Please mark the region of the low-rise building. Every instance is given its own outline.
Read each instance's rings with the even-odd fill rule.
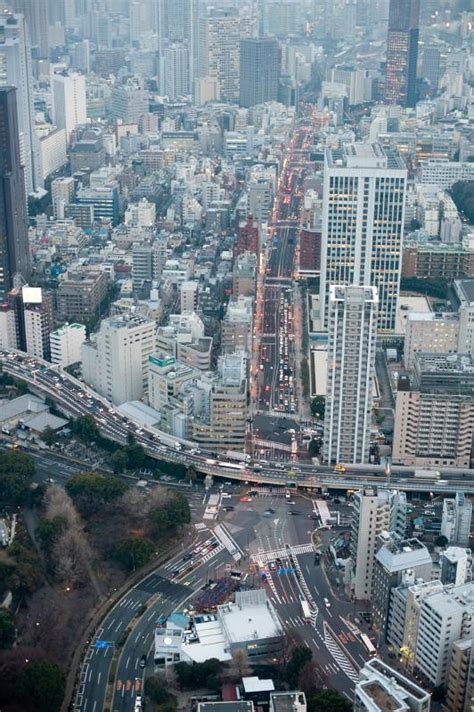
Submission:
[[[429,712],[431,703],[431,695],[409,679],[377,658],[373,658],[365,663],[359,674],[360,678],[355,687],[354,712],[417,712]]]
[[[60,281],[57,292],[57,309],[59,318],[72,321],[86,321],[94,318],[98,315],[101,305],[107,295],[108,279],[104,272],[75,272],[71,271]]]

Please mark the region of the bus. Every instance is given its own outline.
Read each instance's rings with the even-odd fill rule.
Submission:
[[[377,651],[370,639],[366,634],[362,633],[361,632],[360,637],[361,641],[369,654],[372,657],[376,655]]]
[[[308,623],[311,621],[311,610],[309,604],[307,600],[303,598],[301,598],[300,603],[301,601],[301,605],[303,616],[303,620]]]

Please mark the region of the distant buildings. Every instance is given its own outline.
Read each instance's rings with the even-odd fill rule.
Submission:
[[[390,0],[388,27],[385,90],[385,98],[388,103],[401,105],[407,107],[414,107],[416,103],[416,88],[419,30],[419,22],[420,4],[419,0]]]
[[[383,149],[379,144],[363,144],[355,143],[338,150],[327,150],[325,154],[320,293],[320,306],[321,320],[326,326],[328,318],[329,285],[339,284],[371,285],[379,289],[378,330],[391,332],[394,328],[398,300],[401,263],[401,249],[404,220],[406,169],[398,154]]]
[[[0,159],[0,301],[4,302],[7,294],[12,288],[15,274],[19,274],[27,281],[30,273],[30,258],[24,176],[20,154],[19,131],[17,112],[17,90],[13,87],[0,87],[0,144],[2,148]]]
[[[69,272],[60,282],[57,291],[57,311],[60,318],[68,321],[79,320],[86,321],[98,317],[100,307],[106,297],[108,281],[107,275],[103,272]]]
[[[280,50],[277,40],[272,38],[264,38],[260,39],[246,38],[241,41],[240,50],[240,106],[249,107],[269,101],[276,101],[278,97],[278,87],[280,72]]]
[[[331,285],[329,289],[328,327],[329,333],[326,402],[324,428],[324,460],[328,463],[362,463],[368,461],[369,453],[373,382],[374,375],[376,331],[379,300],[376,287],[349,287]]]
[[[86,79],[84,75],[73,72],[69,73],[68,72],[54,73],[51,78],[53,101],[53,120],[57,127],[66,131],[67,142],[69,142],[74,129],[81,124],[85,124],[87,119],[86,106]]]
[[[200,19],[199,34],[200,38],[198,76],[203,77],[209,77],[217,81],[220,98],[224,101],[231,101],[238,102],[240,94],[240,43],[241,39],[240,20],[238,12],[233,9],[211,9],[208,16]]]

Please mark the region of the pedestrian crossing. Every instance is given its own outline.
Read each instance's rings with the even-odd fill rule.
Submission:
[[[198,522],[194,525],[197,531],[207,531],[208,529],[207,525],[202,522]]]
[[[351,681],[355,683],[360,679],[357,672],[346,656],[345,656],[340,647],[335,641],[332,635],[325,624],[324,627],[324,639],[316,629],[316,634],[320,637],[326,647],[327,648],[338,665]]]
[[[218,543],[220,544],[214,549],[204,555],[201,560],[201,564],[205,563],[221,552],[226,548],[222,543]]]
[[[267,552],[260,551],[256,554],[252,555],[253,560],[260,563],[266,563],[274,560],[277,558],[281,558],[288,557],[289,553],[290,553],[288,549],[280,549]],[[293,546],[291,548],[291,554],[297,555],[315,552],[312,543]]]

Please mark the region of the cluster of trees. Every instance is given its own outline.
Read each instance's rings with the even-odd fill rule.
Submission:
[[[461,181],[454,184],[451,190],[451,195],[459,211],[462,212],[470,223],[474,225],[474,181]]]
[[[43,502],[45,512],[36,530],[36,535],[45,553],[49,571],[57,580],[65,585],[67,589],[79,588],[90,582],[92,552],[83,530],[83,524],[72,500],[62,487],[53,484],[46,491]]]
[[[178,683],[181,689],[191,689],[204,688],[217,691],[220,687],[220,677],[225,667],[223,663],[217,659],[212,658],[202,663],[195,663],[193,666],[183,662],[177,663],[174,667]]]
[[[3,506],[9,506],[16,507],[26,503],[32,495],[31,485],[35,471],[35,465],[33,459],[21,451],[12,449],[2,453],[0,460],[0,500]]]
[[[320,419],[320,420],[324,420],[325,414],[325,396],[316,396],[311,399],[310,407],[311,411],[311,415]]]
[[[436,298],[446,300],[448,295],[448,284],[446,280],[442,278],[429,278],[407,277],[402,277],[401,280],[400,287],[401,291],[419,293]]]
[[[39,660],[32,662],[25,667],[18,680],[18,696],[25,706],[24,709],[33,710],[36,712],[55,712],[60,709],[65,693],[65,675],[63,669],[59,666],[47,660]]]
[[[155,712],[174,712],[177,708],[177,702],[175,697],[169,692],[168,687],[164,679],[158,676],[147,676],[145,683],[145,692],[147,699],[154,703]]]
[[[66,490],[72,499],[76,507],[83,516],[88,517],[102,510],[106,504],[108,504],[119,498],[127,491],[128,487],[126,483],[118,479],[101,475],[93,472],[86,472],[77,474],[69,479],[66,485]]]
[[[303,391],[303,395],[305,398],[309,398],[310,392],[310,375],[308,361],[305,357],[301,359],[300,369],[301,367],[301,376]]]

